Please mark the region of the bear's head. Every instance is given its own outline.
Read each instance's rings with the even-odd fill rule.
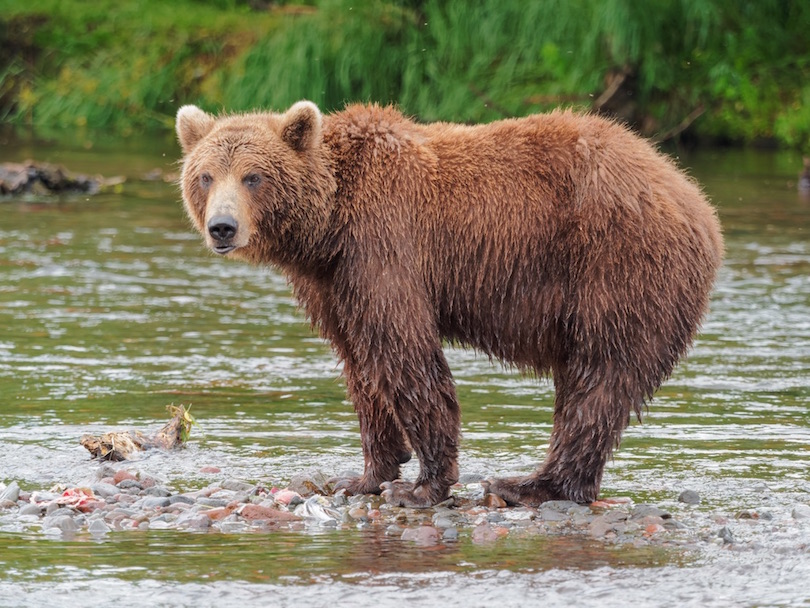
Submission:
[[[322,114],[312,102],[302,101],[295,104],[284,114],[256,113],[215,117],[191,105],[182,106],[177,113],[176,131],[184,155],[181,178],[182,195],[187,213],[210,249],[219,254],[229,254],[256,263],[296,264],[313,259],[326,233],[336,186],[322,142]]]

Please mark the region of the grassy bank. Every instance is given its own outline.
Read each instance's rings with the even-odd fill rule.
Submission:
[[[305,4],[277,3],[267,7],[236,0],[163,1],[0,0],[0,111],[7,122],[48,126],[86,125],[126,133],[138,129],[168,129],[179,104],[196,103],[209,109],[283,108],[300,98],[310,98],[329,111],[355,99],[395,103],[423,120],[485,121],[569,104],[620,116],[648,135],[660,138],[685,137],[706,141],[750,142],[768,140],[803,149],[810,145],[810,2],[769,0],[742,3],[735,0],[479,0],[317,0]]]

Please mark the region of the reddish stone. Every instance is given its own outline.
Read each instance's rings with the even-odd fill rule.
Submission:
[[[129,472],[125,470],[120,470],[116,472],[116,473],[113,479],[115,485],[119,484],[122,481],[126,479],[137,480],[136,476]]]
[[[102,500],[89,500],[74,507],[79,511],[83,513],[89,513],[97,509],[106,507],[107,503]]]
[[[212,520],[218,520],[223,519],[231,514],[235,509],[235,507],[229,506],[228,507],[216,508],[203,512]]]
[[[292,513],[264,506],[252,504],[245,504],[241,509],[237,511],[240,516],[247,520],[261,520],[288,521],[301,519]]]
[[[199,469],[200,474],[201,473],[208,474],[213,474],[220,473],[221,469],[217,467],[213,466],[206,466]]]

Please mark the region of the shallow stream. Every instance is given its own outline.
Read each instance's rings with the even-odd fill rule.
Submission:
[[[690,548],[620,546],[581,535],[502,539],[482,545],[467,538],[426,548],[369,528],[257,534],[190,533],[176,530],[138,531],[69,537],[33,532],[0,511],[0,606],[46,606],[65,599],[84,604],[235,606],[250,600],[265,605],[373,605],[556,606],[601,604],[714,606],[807,605],[810,601],[810,523],[797,508],[810,502],[810,201],[798,196],[795,185],[800,159],[796,154],[731,150],[694,153],[680,158],[717,204],[727,239],[727,258],[701,335],[692,352],[657,395],[643,424],[633,423],[604,478],[602,494],[662,506],[703,539]],[[153,453],[129,466],[180,490],[202,488],[213,481],[205,467],[218,467],[220,477],[282,486],[296,473],[314,469],[330,474],[363,467],[357,425],[332,354],[301,317],[282,277],[272,271],[213,257],[190,230],[174,184],[140,179],[154,169],[171,175],[180,152],[169,138],[86,143],[81,136],[66,144],[7,139],[0,148],[0,162],[30,159],[62,163],[73,171],[128,177],[122,188],[97,195],[0,200],[0,483],[16,482],[26,490],[77,486],[95,478],[99,465],[78,442],[81,434],[123,429],[155,430],[167,419],[166,404],[187,404],[198,421],[186,450]],[[489,476],[528,472],[542,459],[551,426],[552,384],[514,374],[469,351],[448,349],[463,412],[462,472]],[[702,501],[693,507],[676,500],[684,489],[696,490]],[[733,544],[714,537],[723,526],[735,535]],[[740,517],[740,513],[767,514],[771,519]]]

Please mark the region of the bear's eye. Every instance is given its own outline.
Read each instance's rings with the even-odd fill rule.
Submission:
[[[246,176],[243,181],[247,186],[252,187],[256,187],[261,181],[261,175],[254,173]]]
[[[208,173],[203,173],[200,177],[200,183],[202,187],[207,188],[211,184],[213,180],[210,174]]]

